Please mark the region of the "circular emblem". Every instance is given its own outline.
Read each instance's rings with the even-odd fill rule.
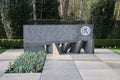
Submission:
[[[90,35],[91,29],[87,26],[83,26],[80,31],[82,35],[86,36]]]

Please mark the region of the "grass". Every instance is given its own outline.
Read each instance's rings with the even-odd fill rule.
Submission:
[[[118,54],[120,54],[120,49],[109,49]]]
[[[0,54],[4,52],[5,50],[6,52],[6,49],[0,48]]]

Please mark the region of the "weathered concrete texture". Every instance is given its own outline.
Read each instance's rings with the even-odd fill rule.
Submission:
[[[80,35],[80,27],[81,29],[82,25],[24,25],[24,43],[38,43],[42,44],[53,43],[60,43],[58,42],[62,43],[67,41],[69,42],[74,41],[72,42],[76,41],[81,40],[85,38],[86,40],[92,39],[93,38],[92,35],[93,34],[91,30],[91,34],[88,36],[87,36]],[[90,25],[90,27],[92,31],[92,27]],[[83,38],[80,37],[83,36],[84,38]]]
[[[70,54],[73,60],[76,61],[102,61],[97,57],[95,56],[97,55],[91,54],[83,54],[77,55],[79,54]]]
[[[79,70],[82,76],[83,80],[120,80],[120,78],[118,74],[115,74],[113,70],[111,69],[88,69],[84,70]]]
[[[62,55],[59,60],[58,56],[56,61],[53,56],[53,59],[50,55],[50,59],[48,55],[47,59],[48,58],[46,62],[42,73],[41,80],[82,80],[82,79],[77,69],[74,64],[71,60],[70,58],[72,58],[68,55],[69,56],[64,56],[63,54],[64,59],[61,59]]]
[[[35,46],[30,45],[32,46],[26,46],[28,45],[24,46],[25,47],[24,50],[26,52],[30,51],[31,52],[36,52],[45,51],[44,47],[40,45],[38,47],[37,45]]]
[[[96,54],[96,56],[100,59],[104,61],[120,61],[120,55],[114,54]]]
[[[94,51],[93,52],[94,47],[93,42],[93,29],[92,25],[24,25],[24,47],[25,51],[30,51],[37,52],[41,50],[45,51],[44,50],[43,47],[40,47],[46,45],[51,45],[52,43],[59,44],[57,43],[61,44],[65,43],[78,42],[73,47],[72,52],[74,53],[78,53],[80,52],[80,48],[82,47],[80,43],[80,40],[82,40],[86,41],[86,45],[84,46],[85,52],[86,53],[93,53]],[[81,28],[84,26],[89,26],[89,27],[91,30],[89,35],[83,35],[81,32]],[[66,53],[68,48],[67,45],[63,45],[62,50],[64,54],[65,51]],[[86,28],[84,32],[86,33]]]
[[[48,55],[47,58],[42,75],[41,78],[42,76],[41,80],[120,80],[119,73],[120,75],[120,61],[119,59],[120,55],[118,55],[114,53],[107,49],[96,49],[95,51],[100,53],[98,54],[99,53],[91,54],[69,54],[57,56]],[[104,53],[104,54],[101,52],[102,50]]]
[[[16,56],[20,56],[23,52],[23,49],[13,49],[15,50],[11,49],[4,52],[5,53],[0,54],[0,61],[3,60],[8,60],[8,61],[12,59],[16,59]]]
[[[111,54],[118,55],[116,54],[110,50],[108,49],[95,49],[95,54]]]
[[[75,63],[78,69],[82,76],[83,80],[119,80],[120,79],[118,75],[114,73],[114,72],[108,65],[101,61],[75,61]]]
[[[8,62],[10,61],[0,61],[0,76],[2,76],[4,72],[5,72],[8,67],[9,63]]]
[[[94,43],[93,39],[89,39],[91,40],[87,40],[84,46],[85,53],[89,54],[94,53]]]
[[[0,76],[0,80],[40,80],[41,73],[23,73],[21,74],[13,73],[11,74],[4,74],[1,78]]]
[[[4,52],[5,53],[0,54],[0,77],[3,76],[3,75],[8,67],[9,63],[9,62],[13,62],[16,58],[22,54],[23,54],[23,49],[13,49],[15,50],[11,49]],[[1,80],[1,77],[0,79]]]
[[[113,69],[120,69],[120,60],[118,61],[104,61],[107,65]]]

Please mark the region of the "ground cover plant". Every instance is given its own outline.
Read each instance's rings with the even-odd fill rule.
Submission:
[[[44,64],[46,56],[46,53],[44,52],[39,52],[35,53],[31,52],[27,52],[17,58],[13,63],[11,62],[10,61],[9,66],[7,70],[6,69],[6,73],[37,73],[42,71]]]

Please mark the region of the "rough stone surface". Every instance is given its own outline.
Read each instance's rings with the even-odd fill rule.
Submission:
[[[0,54],[0,77],[3,76],[3,75],[8,67],[9,63],[9,62],[13,62],[16,58],[22,54],[23,54],[23,49],[16,49],[12,50],[14,49],[10,49],[4,52],[5,53]],[[0,79],[1,80],[1,77]],[[4,79],[3,78],[3,80],[4,80]]]
[[[41,80],[120,80],[119,73],[120,75],[120,55],[118,55],[107,49],[95,49],[95,54],[66,54],[58,56],[55,56],[55,57],[51,55],[48,55],[47,58],[42,75],[42,76]],[[79,72],[79,73],[77,72],[78,70]],[[103,54],[102,52],[103,50]]]
[[[53,57],[51,56],[47,56],[47,58],[43,71],[41,78],[41,80],[82,80],[82,79],[76,67],[75,66],[73,61],[70,60],[72,60],[70,56],[68,55],[61,55],[63,56],[58,56],[56,59],[53,55]]]
[[[25,25],[24,26],[24,47],[25,51],[32,51],[36,52],[40,50],[44,50],[41,48],[40,47],[40,46],[47,45],[51,45],[53,43],[61,43],[61,44],[65,43],[78,42],[79,42],[79,44],[77,43],[76,44],[74,47],[72,52],[80,52],[79,47],[80,46],[81,48],[80,44],[80,40],[83,40],[87,42],[85,46],[85,52],[87,53],[91,53],[95,52],[92,50],[94,49],[93,42],[93,29],[92,25],[88,25],[91,30],[90,34],[88,35],[83,35],[81,32],[82,27],[87,25]],[[63,53],[68,51],[65,50],[65,46],[64,48],[64,50],[60,50],[64,52]],[[88,31],[82,31],[85,33]]]
[[[4,74],[1,78],[0,76],[0,80],[40,80],[41,73],[24,73],[20,74],[14,73],[12,74]]]
[[[73,42],[78,41],[83,39],[84,40],[88,40],[93,38],[92,34],[93,34],[91,30],[91,34],[89,36],[85,36],[81,35],[80,31],[80,27],[81,29],[82,25],[24,25],[24,40],[25,44],[28,43],[34,43],[38,44],[36,43],[42,44],[57,43],[69,42]],[[91,25],[90,28],[92,29]]]

